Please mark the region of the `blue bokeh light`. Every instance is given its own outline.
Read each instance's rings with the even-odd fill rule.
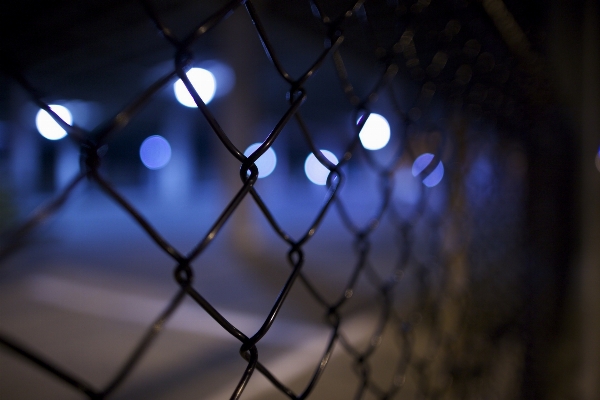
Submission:
[[[256,160],[255,164],[258,168],[259,174],[258,178],[264,178],[268,176],[273,172],[275,168],[277,163],[277,159],[275,151],[270,147]],[[251,145],[245,150],[244,155],[248,157],[257,150],[262,143],[256,143]]]
[[[170,160],[171,156],[171,147],[168,141],[163,137],[159,135],[153,135],[144,140],[140,147],[140,158],[142,162],[148,169],[155,170],[160,169],[166,166]]]
[[[433,187],[440,183],[443,177],[444,173],[444,168],[442,162],[440,161],[433,171],[427,176],[422,181],[425,186],[429,187]],[[412,173],[414,177],[417,177],[430,163],[433,159],[434,155],[430,153],[425,153],[420,156],[416,158],[413,164],[412,169]]]

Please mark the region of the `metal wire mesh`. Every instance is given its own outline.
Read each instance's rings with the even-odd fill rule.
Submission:
[[[288,73],[261,13],[260,3],[231,0],[210,15],[200,17],[194,28],[178,36],[152,0],[141,0],[138,13],[150,19],[174,53],[172,69],[109,120],[89,131],[61,120],[41,94],[45,82],[29,83],[25,72],[6,65],[7,74],[25,89],[38,107],[48,112],[68,133],[68,137],[80,150],[80,170],[58,194],[41,206],[5,238],[0,260],[19,250],[29,234],[62,209],[86,180],[101,188],[105,196],[120,206],[175,265],[171,273],[178,289],[106,384],[100,387],[37,352],[17,338],[0,335],[0,344],[92,400],[112,397],[126,381],[186,299],[191,299],[240,344],[239,352],[246,369],[229,371],[238,378],[229,398],[242,398],[249,382],[261,373],[282,396],[293,399],[310,398],[336,352],[346,354],[354,374],[353,398],[473,398],[486,397],[511,398],[520,385],[518,373],[510,374],[522,366],[522,345],[512,329],[521,298],[510,295],[518,280],[524,161],[518,143],[502,132],[507,126],[517,130],[528,86],[519,83],[522,73],[493,27],[477,25],[488,16],[480,3],[412,1],[301,2],[300,7],[310,9],[325,45],[299,75]],[[181,79],[197,105],[198,113],[240,168],[238,190],[212,219],[212,226],[187,253],[173,246],[103,173],[103,153],[158,93],[177,78]],[[185,70],[194,63],[194,53],[207,33],[217,29],[233,14],[243,14],[252,22],[272,67],[269,73],[285,84],[279,107],[287,102],[286,109],[253,153],[246,157],[189,80]],[[288,275],[259,330],[245,332],[225,317],[194,284],[199,275],[195,266],[240,208],[243,201],[256,203],[263,219],[286,248]],[[321,164],[329,170],[324,201],[298,236],[291,236],[256,187],[259,172],[255,163],[291,126]],[[260,358],[261,341],[270,331],[293,288],[302,286],[317,305],[330,334],[308,380],[296,391]],[[320,240],[321,224],[336,213],[353,247],[353,263],[344,266],[343,286],[326,292],[317,277],[306,271],[309,243]],[[338,130],[348,134],[326,137],[305,118],[303,107],[312,100],[309,84],[325,66],[332,64],[351,116]],[[393,109],[400,126],[392,132],[394,150],[385,162],[361,146],[359,133],[378,103]],[[377,186],[369,218],[356,218],[355,200],[344,193],[349,169],[366,171]],[[407,183],[407,167],[424,151],[433,155],[415,178],[423,182],[442,162],[447,173],[439,186],[431,189],[420,183],[410,203],[401,198]],[[352,339],[347,324],[357,309],[366,307],[371,320],[369,339],[363,344]],[[375,68],[364,75],[354,76],[349,58],[368,53]],[[320,151],[322,142],[336,140],[339,162],[332,162]],[[383,258],[377,254],[383,224],[387,241],[395,246]],[[378,357],[394,348],[393,361],[385,365],[385,375],[377,368]]]

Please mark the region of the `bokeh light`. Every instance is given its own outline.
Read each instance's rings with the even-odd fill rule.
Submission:
[[[207,104],[213,99],[217,86],[216,80],[214,76],[210,71],[200,68],[191,68],[186,74],[192,85],[198,93],[201,99]],[[181,104],[187,107],[198,107],[181,79],[174,83],[174,90],[176,98]]]
[[[433,187],[437,185],[442,180],[444,173],[444,168],[442,162],[440,161],[433,171],[421,181],[428,187]],[[413,176],[417,177],[430,163],[434,159],[434,155],[430,153],[425,153],[420,156],[416,158],[413,164],[412,168],[412,172]]]
[[[378,150],[386,146],[390,139],[390,126],[385,117],[375,113],[371,113],[360,132],[359,137],[364,148],[371,150]]]
[[[258,178],[264,178],[268,176],[273,172],[275,168],[277,163],[277,159],[275,151],[270,147],[256,160],[255,164],[258,168],[259,174]],[[251,145],[245,150],[244,155],[248,157],[257,150],[261,143],[256,143]]]
[[[52,140],[58,140],[63,138],[68,134],[52,117],[49,113],[42,109],[40,109],[37,114],[35,120],[36,126],[40,134],[47,139]],[[70,125],[72,124],[72,116],[70,112],[66,107],[59,105],[49,105],[50,109],[56,113],[63,121]]]
[[[325,185],[330,171],[318,161],[318,159],[311,153],[307,158],[304,165],[305,173],[309,180],[315,184],[320,185]],[[338,164],[338,159],[334,154],[329,151],[321,149],[322,154],[330,161],[334,164]]]
[[[171,156],[171,147],[168,141],[163,137],[159,135],[153,135],[144,140],[140,147],[140,158],[142,162],[148,169],[155,170],[160,169],[166,166],[170,160]]]

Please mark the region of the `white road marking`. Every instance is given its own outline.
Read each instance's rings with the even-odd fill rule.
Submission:
[[[113,320],[137,323],[149,326],[152,322],[166,307],[170,299],[153,297],[127,293],[88,285],[46,275],[36,275],[27,283],[30,295],[34,300],[55,306],[63,309]],[[224,340],[237,341],[215,321],[198,305],[186,298],[168,321],[165,329],[205,335]],[[295,339],[312,337],[326,331],[326,327],[313,324],[295,322],[277,319],[272,329],[275,333],[284,332],[284,336],[268,333],[260,342],[267,344],[288,344]],[[219,312],[245,334],[251,335],[262,326],[264,318],[256,315],[218,308]]]
[[[30,295],[34,300],[55,306],[63,309],[118,321],[133,322],[148,326],[166,306],[169,300],[121,292],[74,282],[46,275],[38,275],[31,278],[28,285]],[[327,327],[310,324],[278,320],[269,333],[261,340],[260,344],[287,344],[286,350],[280,352],[278,357],[261,361],[283,382],[291,382],[314,371],[324,352],[332,331]],[[222,340],[236,340],[220,326],[196,304],[184,303],[177,310],[164,328],[208,336]],[[344,321],[343,328],[344,333],[352,343],[365,343],[369,340],[374,324],[374,316],[360,315]],[[264,320],[260,316],[228,310],[219,310],[237,327],[244,332],[255,332]],[[244,399],[262,399],[267,393],[275,390],[272,384],[256,370],[243,394]],[[238,382],[238,376],[211,396],[208,400],[221,400],[229,398]],[[339,352],[334,351],[332,357],[336,357]]]

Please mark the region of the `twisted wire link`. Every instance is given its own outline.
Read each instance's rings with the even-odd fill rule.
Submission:
[[[487,79],[474,74],[478,59],[473,57],[465,63],[455,61],[460,55],[451,56],[458,27],[450,21],[440,31],[441,44],[420,46],[422,32],[434,22],[428,22],[429,0],[384,2],[360,0],[341,8],[324,1],[312,0],[306,3],[322,26],[325,47],[300,75],[292,76],[284,64],[257,7],[252,1],[230,1],[199,23],[182,38],[177,38],[151,0],[140,0],[140,7],[174,51],[172,70],[151,85],[113,117],[89,132],[61,120],[21,73],[13,76],[31,96],[35,104],[49,113],[68,133],[69,137],[80,149],[81,169],[59,194],[20,225],[12,241],[0,250],[0,261],[17,248],[17,242],[64,206],[76,187],[86,178],[102,189],[103,193],[122,208],[162,251],[174,261],[173,274],[178,290],[137,343],[123,364],[103,388],[94,388],[81,377],[69,373],[18,341],[0,333],[0,344],[30,361],[91,399],[109,398],[132,373],[185,298],[190,298],[240,344],[239,355],[247,363],[230,398],[239,400],[256,371],[264,376],[276,390],[291,399],[306,399],[312,394],[337,348],[351,357],[357,382],[354,398],[361,399],[368,395],[378,399],[397,398],[402,392],[409,374],[415,374],[416,391],[427,398],[441,398],[451,385],[434,382],[439,363],[448,374],[457,366],[451,358],[451,343],[461,332],[447,332],[444,327],[444,301],[452,290],[448,286],[453,273],[444,260],[443,242],[433,239],[426,243],[430,257],[438,257],[439,269],[423,261],[417,249],[417,230],[423,226],[433,238],[445,225],[444,216],[428,210],[429,190],[420,184],[414,206],[407,214],[394,198],[399,185],[397,176],[406,163],[415,159],[414,141],[428,129],[442,132],[430,162],[415,178],[423,181],[442,161],[449,141],[455,140],[456,132],[438,122],[425,129],[416,129],[416,122],[426,120],[439,84],[449,80],[445,74],[452,66],[458,93],[474,88],[477,80]],[[176,78],[181,79],[203,118],[231,157],[239,163],[240,187],[188,254],[177,250],[102,174],[103,148],[126,127],[157,93]],[[185,73],[194,58],[192,47],[234,13],[245,13],[253,25],[274,73],[285,83],[288,108],[252,154],[245,156],[201,97]],[[290,271],[271,308],[256,331],[244,332],[232,322],[194,286],[194,262],[201,258],[246,197],[254,201],[273,232],[288,246],[287,259]],[[327,196],[299,237],[292,237],[277,219],[255,186],[258,176],[256,162],[278,139],[285,126],[296,124],[309,150],[329,172],[326,185]],[[297,393],[258,357],[261,341],[271,328],[295,285],[302,285],[321,309],[323,320],[330,333],[305,387]],[[320,150],[321,137],[315,133],[300,110],[311,97],[307,84],[323,67],[327,61],[333,64],[341,90],[352,110],[350,135],[339,146],[344,150],[338,163],[331,162]],[[323,222],[332,209],[336,210],[344,228],[353,237],[354,263],[346,268],[345,282],[339,293],[325,293],[305,270],[307,243],[315,238]],[[400,123],[393,133],[395,141],[392,156],[383,163],[360,145],[360,132],[382,99],[389,101]],[[358,223],[357,213],[348,207],[343,188],[349,166],[355,163],[372,173],[378,178],[377,198],[366,223]],[[372,87],[361,93],[354,82],[364,77],[351,77],[343,54],[357,28],[363,33],[379,65]],[[342,323],[350,318],[347,310],[355,295],[364,285],[374,291],[374,322],[366,345],[351,341]],[[390,336],[398,352],[391,381],[382,383],[375,375],[373,365],[381,343]],[[383,222],[392,223],[397,248],[395,260],[386,266],[377,260],[374,245]],[[392,14],[395,32],[391,41],[384,41],[377,21],[386,13]],[[410,294],[401,292],[400,285],[407,273],[417,277]],[[400,98],[401,84],[418,87],[412,99]],[[414,304],[408,307],[400,303],[412,295]],[[429,341],[425,351],[416,343],[424,338]],[[452,182],[460,189],[462,182]]]

